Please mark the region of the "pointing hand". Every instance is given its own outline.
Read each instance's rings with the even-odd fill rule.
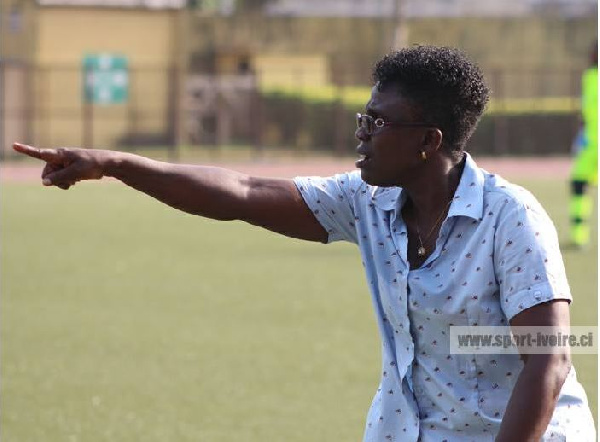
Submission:
[[[48,186],[56,186],[62,189],[66,190],[77,182],[83,180],[99,179],[103,177],[104,173],[103,171],[108,152],[99,150],[74,148],[43,149],[19,143],[13,143],[14,150],[25,155],[45,161],[46,163],[41,176],[43,185]]]

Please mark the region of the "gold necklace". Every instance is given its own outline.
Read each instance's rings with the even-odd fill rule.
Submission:
[[[432,234],[436,229],[442,220],[452,201],[452,198],[450,200],[441,212],[438,218],[434,224],[432,228],[428,234],[425,238],[425,243],[427,243],[430,238]],[[417,251],[417,255],[420,257],[426,256],[427,252],[424,243],[421,237],[418,223],[417,221],[416,226],[417,234],[419,241],[420,246]]]

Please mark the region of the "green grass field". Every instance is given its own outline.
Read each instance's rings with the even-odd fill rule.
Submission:
[[[68,192],[32,184],[3,183],[1,222],[1,374],[2,408],[0,427],[2,442],[107,441],[352,441],[361,439],[366,412],[378,382],[380,363],[378,335],[358,253],[353,246],[342,244],[326,246],[291,240],[238,223],[219,223],[182,214],[115,183],[85,183]],[[563,252],[575,300],[572,310],[573,325],[597,324],[597,240],[587,252]],[[547,180],[525,183],[545,205],[557,225],[561,238],[566,240],[566,183]],[[597,366],[596,355],[573,357],[596,416]]]

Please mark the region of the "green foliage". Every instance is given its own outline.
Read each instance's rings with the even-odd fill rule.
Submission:
[[[3,408],[0,418],[0,438],[5,442],[82,440],[87,441],[293,441],[360,440],[366,412],[377,385],[380,365],[379,341],[358,251],[348,244],[325,246],[287,239],[240,223],[219,223],[182,214],[115,183],[84,183],[67,192],[28,184],[3,184],[2,230],[3,258],[0,277],[1,384]],[[597,323],[596,239],[592,248],[583,252],[564,251],[574,297],[573,324],[586,325]],[[562,236],[566,238],[566,183],[538,180],[528,184],[548,208]],[[574,358],[596,415],[597,366],[594,356]]]
[[[266,90],[263,102],[263,143],[269,146],[295,146],[300,149],[317,151],[334,150],[337,154],[352,153],[356,147],[355,130],[355,113],[363,111],[370,96],[369,89],[357,87],[338,89],[331,87],[310,87],[300,89],[280,87]],[[481,154],[522,155],[567,155],[577,129],[578,113],[573,111],[576,101],[568,98],[539,100],[525,99],[512,99],[492,102],[469,143],[470,149]]]

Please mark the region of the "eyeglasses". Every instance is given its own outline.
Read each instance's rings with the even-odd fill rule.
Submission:
[[[432,126],[431,124],[419,122],[386,122],[382,117],[374,118],[368,115],[364,115],[360,113],[356,113],[356,118],[357,128],[361,128],[365,131],[366,135],[372,135],[375,129],[380,128],[387,126],[394,127],[392,126],[401,127],[428,127]]]

